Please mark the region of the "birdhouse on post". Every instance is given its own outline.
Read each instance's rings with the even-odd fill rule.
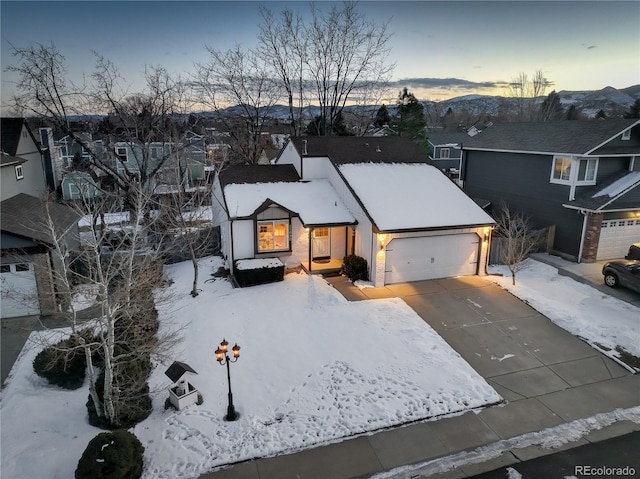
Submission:
[[[176,361],[165,371],[165,375],[174,383],[169,389],[169,401],[179,410],[189,405],[197,403],[198,399],[198,391],[193,385],[189,383],[186,377],[189,373],[198,374],[188,364]]]

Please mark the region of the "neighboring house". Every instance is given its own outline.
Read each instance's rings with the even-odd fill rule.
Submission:
[[[59,265],[51,252],[54,247],[45,212],[48,206],[54,224],[63,231],[64,240],[71,249],[77,247],[77,236],[74,225],[77,220],[71,209],[44,199],[49,190],[47,183],[42,151],[24,118],[1,118],[0,122],[2,133],[1,141],[0,194],[0,318],[39,314],[50,314],[56,310],[54,293],[55,287],[55,272]]]
[[[61,184],[62,197],[66,201],[95,198],[104,194],[102,190],[99,177],[95,174],[81,171],[73,171],[64,175]]]
[[[490,229],[495,221],[429,162],[419,147],[406,138],[396,137],[371,138],[361,137],[296,137],[289,140],[273,165],[230,166],[217,176],[214,186],[214,225],[221,227],[221,251],[232,267],[235,260],[278,256],[286,262],[298,262],[311,273],[340,270],[345,255],[355,254],[367,260],[370,279],[377,286],[399,282],[467,275],[484,274]]]
[[[24,118],[0,118],[1,151],[0,166],[1,170],[0,201],[20,193],[26,193],[33,196],[42,197],[48,190],[45,173],[42,151],[39,144]]]
[[[472,197],[498,205],[503,201],[511,208],[522,212],[541,227],[555,225],[555,236],[552,251],[574,261],[592,261],[623,257],[631,243],[640,241],[640,120],[607,119],[601,120],[497,124],[485,129],[465,142],[462,175],[465,191]]]
[[[71,168],[76,157],[87,162],[91,159],[91,154],[76,140],[75,136],[82,142],[87,145],[94,146],[94,142],[91,133],[87,132],[76,132],[74,137],[67,135],[55,141],[55,145],[60,149],[60,153],[63,163],[66,168]]]
[[[429,158],[433,163],[437,167],[447,174],[451,179],[458,179],[462,164],[462,146],[469,136],[466,132],[427,132],[427,138],[429,149]]]

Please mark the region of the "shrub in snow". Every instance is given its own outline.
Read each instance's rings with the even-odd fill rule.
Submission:
[[[137,479],[142,476],[144,447],[135,435],[125,430],[118,430],[111,432],[99,434],[91,440],[80,458],[75,474],[75,479],[92,479],[99,478],[122,479]]]
[[[285,266],[278,258],[266,258],[264,259],[242,260],[236,261],[234,267],[236,280],[241,287],[249,286],[280,281],[284,280],[284,274]]]
[[[87,405],[89,420],[91,425],[105,429],[129,428],[134,426],[148,417],[152,410],[152,402],[147,381],[151,371],[151,362],[147,359],[138,359],[133,361],[118,364],[113,367],[113,386],[118,389],[114,395],[113,405],[115,414],[115,421],[107,423],[104,417],[97,414],[93,400],[89,394]],[[101,402],[104,400],[104,371],[102,371],[96,382],[96,389]]]
[[[81,332],[42,350],[35,358],[33,362],[34,373],[46,379],[50,383],[69,390],[77,389],[83,385],[85,379],[86,361],[85,352],[80,346],[81,344],[79,338],[83,337],[87,342],[91,342],[90,333],[86,331]]]
[[[349,255],[344,257],[343,262],[342,270],[342,274],[346,276],[352,281],[356,281],[360,280],[364,281],[368,281],[368,274],[367,261],[363,258],[359,256],[355,255]]]

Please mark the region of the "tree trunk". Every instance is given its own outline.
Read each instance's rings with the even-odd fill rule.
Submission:
[[[87,366],[87,370],[89,382],[89,390],[90,396],[93,402],[98,417],[104,417],[104,411],[97,392],[95,382],[96,381],[95,370],[93,366],[91,350],[85,343],[84,347],[86,359]]]

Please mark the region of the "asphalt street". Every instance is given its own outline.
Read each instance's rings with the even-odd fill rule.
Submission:
[[[602,479],[615,478],[640,478],[640,432],[634,432],[629,434],[598,442],[585,445],[518,463],[478,475],[472,476],[472,479],[539,479],[594,478]]]

